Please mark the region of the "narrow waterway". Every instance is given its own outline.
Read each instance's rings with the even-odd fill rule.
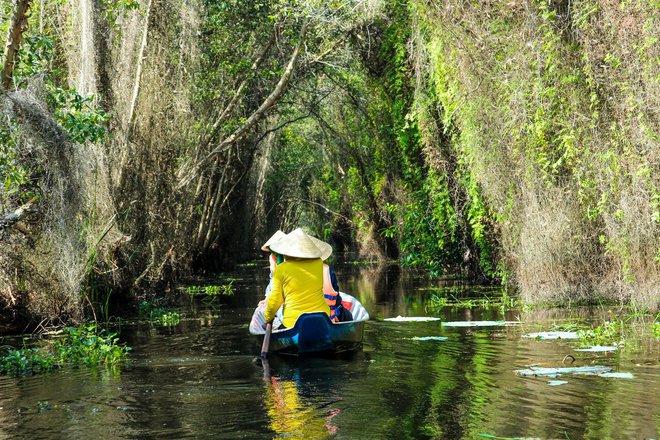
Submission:
[[[121,336],[132,348],[127,364],[119,368],[65,369],[47,374],[17,378],[0,377],[0,439],[161,439],[198,438],[221,439],[307,439],[326,438],[349,439],[465,439],[497,437],[531,437],[545,439],[642,439],[659,437],[659,344],[653,333],[653,317],[634,321],[640,336],[614,352],[578,352],[576,341],[527,339],[521,335],[569,322],[602,322],[608,315],[608,309],[507,310],[498,306],[474,305],[429,307],[429,296],[440,291],[421,277],[392,265],[380,267],[347,263],[336,265],[341,289],[359,298],[372,315],[365,329],[363,350],[339,359],[294,359],[271,356],[268,376],[256,358],[261,342],[248,334],[247,324],[267,282],[267,268],[260,262],[242,267],[230,274],[236,294],[210,301],[187,301],[179,310],[181,323],[168,327],[136,322],[122,325]],[[531,367],[604,366],[627,377],[567,374],[559,378],[516,375],[513,371]],[[449,327],[446,322],[496,320],[517,321],[505,326],[473,327]],[[438,316],[442,321],[416,322],[385,321],[396,316]],[[473,297],[494,296],[498,293],[466,288],[454,294]],[[567,365],[566,354],[576,359]]]

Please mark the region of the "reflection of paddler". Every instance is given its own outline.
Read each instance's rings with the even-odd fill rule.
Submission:
[[[261,362],[264,369],[264,383],[266,387],[266,412],[270,421],[269,427],[280,436],[291,439],[326,438],[337,433],[338,427],[333,423],[333,419],[342,411],[338,408],[330,409],[326,414],[322,414],[319,408],[312,407],[299,392],[300,376],[295,373],[293,379],[283,379],[271,375],[270,365],[267,359],[262,358]]]
[[[279,307],[283,305],[283,326],[288,327],[293,327],[298,317],[303,313],[320,311],[330,315],[330,309],[324,300],[323,291],[323,264],[320,258],[322,253],[308,235],[298,228],[270,246],[270,250],[285,256],[285,261],[277,266],[273,274],[273,288],[268,298],[264,316],[266,322],[272,322]]]
[[[266,397],[267,413],[270,420],[270,428],[280,436],[290,439],[311,439],[326,438],[329,434],[325,418],[311,407],[302,402],[297,389],[297,384],[293,381],[281,380],[276,377],[271,377],[270,382],[267,386]]]
[[[337,427],[331,423],[332,418],[338,414],[339,410],[332,410],[326,418],[312,407],[304,404],[298,391],[296,381],[290,380],[284,380],[270,375],[270,367],[267,360],[262,360],[264,369],[264,380],[266,387],[266,409],[270,422],[269,427],[280,436],[290,439],[315,439],[326,438],[337,431]]]

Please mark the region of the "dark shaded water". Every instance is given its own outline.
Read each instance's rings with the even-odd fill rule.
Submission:
[[[236,296],[220,299],[209,305],[199,302],[181,308],[181,324],[168,328],[144,324],[123,325],[122,337],[133,348],[128,364],[118,369],[66,369],[45,375],[19,378],[0,377],[0,439],[211,438],[215,439],[320,438],[354,439],[481,438],[479,434],[550,439],[632,439],[659,438],[659,344],[652,334],[652,317],[638,326],[643,335],[615,354],[574,352],[574,341],[542,341],[520,338],[524,332],[544,329],[577,317],[601,323],[606,310],[507,311],[503,317],[501,308],[442,308],[438,311],[424,310],[430,293],[427,282],[394,266],[381,268],[347,265],[337,267],[341,287],[361,300],[373,317],[366,327],[364,349],[344,359],[290,359],[273,357],[270,362],[271,377],[265,377],[261,362],[254,362],[261,343],[247,332],[247,324],[265,286],[267,269],[260,264],[233,272]],[[633,380],[592,376],[564,376],[565,385],[549,386],[549,378],[516,376],[512,371],[532,365],[559,366],[567,353],[576,357],[575,365],[603,365],[634,374]],[[440,316],[443,320],[520,319],[523,324],[485,328],[448,328],[437,322],[388,322],[381,319],[398,316]],[[409,339],[418,336],[445,336],[445,341]]]

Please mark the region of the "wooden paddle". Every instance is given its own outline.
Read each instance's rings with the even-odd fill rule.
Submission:
[[[272,330],[272,322],[266,324],[266,331],[264,337],[264,338],[262,346],[261,355],[262,360],[267,358]]]

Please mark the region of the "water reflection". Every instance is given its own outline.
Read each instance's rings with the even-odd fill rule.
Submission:
[[[607,311],[597,309],[525,311],[483,307],[427,307],[431,284],[414,273],[391,266],[335,265],[341,288],[359,298],[375,319],[367,323],[363,349],[345,359],[292,359],[272,356],[268,370],[255,360],[261,341],[248,335],[247,324],[267,282],[267,266],[242,269],[236,275],[236,294],[210,307],[202,303],[184,304],[179,310],[183,320],[171,329],[144,324],[123,326],[122,336],[133,348],[129,363],[120,370],[92,369],[64,370],[41,376],[17,378],[0,377],[0,439],[29,438],[67,439],[110,438],[216,438],[451,439],[475,439],[481,434],[549,439],[632,439],[657,438],[660,402],[658,380],[660,343],[651,333],[642,342],[630,341],[615,353],[574,352],[574,341],[538,341],[520,337],[525,332],[550,329],[555,322],[602,320]],[[606,365],[615,371],[635,373],[632,380],[602,378],[593,376],[565,376],[566,385],[548,386],[549,378],[516,376],[512,371],[531,366],[560,366],[567,353],[576,358],[575,365]],[[436,316],[445,320],[518,320],[522,323],[506,327],[462,328],[443,327],[442,322],[385,322],[382,318],[398,316]],[[416,340],[411,338],[441,336],[447,340]]]
[[[270,366],[267,361],[263,361],[266,411],[269,418],[269,427],[276,434],[275,438],[302,439],[323,439],[337,432],[337,427],[333,422],[333,418],[341,411],[330,407],[332,402],[316,407],[314,405],[314,396],[306,396],[302,394],[303,385],[301,381],[299,369],[294,370],[291,379],[270,374]]]

